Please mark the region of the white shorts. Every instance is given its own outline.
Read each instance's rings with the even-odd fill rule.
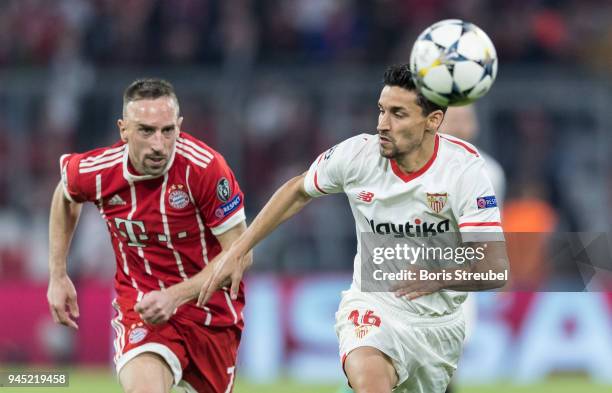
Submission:
[[[335,330],[339,340],[339,348],[343,366],[346,356],[353,350],[359,347],[368,346],[378,349],[391,359],[398,375],[398,383],[393,391],[404,393],[444,393],[456,368],[462,351],[465,334],[465,322],[461,309],[443,317],[416,317],[413,313],[404,312],[372,299],[372,295],[353,290],[343,292],[336,318]]]

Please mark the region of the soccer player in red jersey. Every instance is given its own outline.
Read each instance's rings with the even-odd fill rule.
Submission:
[[[126,89],[123,99],[123,118],[117,121],[121,140],[114,145],[79,154],[67,154],[60,157],[61,179],[53,196],[50,217],[50,278],[47,296],[54,321],[78,329],[75,319],[79,316],[75,287],[67,274],[66,263],[70,242],[77,224],[82,202],[94,202],[107,225],[116,257],[115,289],[118,297],[112,302],[117,314],[111,323],[115,331],[115,364],[121,385],[126,392],[167,392],[178,383],[189,391],[224,393],[232,391],[237,351],[243,326],[242,312],[244,301],[242,283],[234,284],[232,297],[227,289],[218,290],[205,308],[196,307],[195,301],[210,269],[202,270],[206,265],[214,263],[245,230],[244,197],[234,175],[222,156],[201,141],[182,131],[179,104],[172,85],[161,79],[136,80]]]

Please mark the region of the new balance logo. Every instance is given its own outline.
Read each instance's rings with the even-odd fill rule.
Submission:
[[[357,199],[367,203],[373,202],[372,201],[374,197],[374,193],[365,191],[361,191],[357,196]]]
[[[127,203],[117,194],[116,194],[109,200],[108,205],[113,206],[121,205],[125,205]]]

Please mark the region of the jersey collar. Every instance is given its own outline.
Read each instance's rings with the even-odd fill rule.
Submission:
[[[434,149],[433,153],[431,157],[424,166],[417,171],[409,173],[407,173],[402,170],[394,159],[390,159],[391,167],[395,175],[401,179],[405,182],[408,182],[420,176],[424,173],[431,167],[437,156],[439,147],[439,136],[437,133],[435,136]]]
[[[129,146],[126,142],[126,147],[124,151],[123,162],[123,176],[128,182],[132,182],[146,180],[160,177],[165,175],[172,166],[175,156],[176,144],[173,149],[169,160],[164,170],[161,174],[156,176],[150,175],[136,175],[131,172],[128,167],[129,163]]]

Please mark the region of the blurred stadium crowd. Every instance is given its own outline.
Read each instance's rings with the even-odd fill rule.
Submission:
[[[497,48],[501,62],[497,85],[478,107],[482,131],[477,143],[500,161],[508,178],[505,219],[508,231],[609,231],[610,167],[609,107],[612,102],[609,73],[612,68],[612,2],[585,0],[516,0],[497,2],[482,0],[336,0],[230,0],[218,1],[196,0],[8,0],[0,3],[0,250],[0,281],[28,277],[46,281],[47,213],[52,190],[59,179],[58,157],[65,152],[82,151],[113,142],[118,138],[115,122],[120,115],[122,89],[134,78],[153,75],[165,77],[175,84],[185,119],[184,129],[200,137],[225,155],[246,192],[248,214],[251,219],[281,182],[303,171],[321,151],[357,132],[375,132],[376,103],[385,64],[407,61],[411,46],[418,33],[434,21],[452,17],[473,21],[490,34]],[[258,251],[256,269],[290,272],[351,269],[355,244],[352,219],[342,197],[320,201],[269,239]],[[74,276],[109,277],[115,268],[105,229],[93,208],[84,213],[69,266]]]
[[[353,65],[365,63],[377,65],[405,57],[417,33],[433,21],[452,17],[475,21],[493,37],[504,62],[520,61],[539,62],[545,61],[584,62],[610,66],[609,52],[612,32],[608,17],[612,4],[602,0],[517,0],[498,2],[479,0],[454,1],[444,0],[294,0],[232,0],[222,1],[200,0],[62,0],[55,1],[33,0],[8,0],[0,4],[0,64],[7,66],[49,65],[77,58],[93,66],[210,65],[221,65],[238,61],[261,64],[321,63]]]

